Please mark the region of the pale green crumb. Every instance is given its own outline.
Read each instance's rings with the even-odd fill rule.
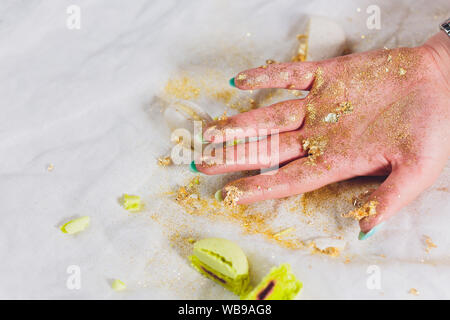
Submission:
[[[111,286],[113,290],[118,291],[122,291],[126,289],[127,287],[125,283],[118,279],[116,279],[112,282]]]
[[[86,229],[89,225],[90,221],[90,217],[88,216],[84,216],[79,218],[70,221],[64,224],[60,227],[60,230],[64,233],[70,234],[74,234],[82,231]]]
[[[143,208],[143,204],[141,200],[140,196],[131,195],[127,194],[124,194],[121,201],[124,208],[129,211],[132,212],[137,212],[142,210]]]

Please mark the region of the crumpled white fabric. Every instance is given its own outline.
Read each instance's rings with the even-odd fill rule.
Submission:
[[[331,17],[345,29],[351,51],[362,51],[374,48],[418,45],[437,30],[438,23],[450,14],[449,1],[376,1],[381,9],[381,30],[368,30],[366,9],[374,1],[168,1],[120,0],[76,1],[81,9],[81,30],[69,30],[66,26],[67,8],[73,1],[49,1],[1,1],[0,6],[2,21],[0,28],[1,111],[0,120],[0,260],[0,298],[123,299],[198,299],[237,298],[219,286],[197,274],[189,265],[185,254],[171,245],[168,229],[148,217],[153,212],[166,215],[173,223],[186,224],[197,237],[226,237],[237,242],[249,256],[253,284],[267,273],[271,266],[288,261],[304,286],[299,299],[408,298],[450,298],[449,246],[450,208],[448,186],[450,171],[448,166],[433,187],[395,217],[375,236],[364,242],[356,241],[358,226],[349,221],[345,237],[346,247],[341,257],[335,259],[319,255],[311,255],[308,250],[292,251],[267,242],[262,236],[243,234],[237,225],[230,223],[211,223],[207,218],[189,216],[160,194],[192,177],[186,166],[161,169],[156,164],[156,158],[170,151],[169,132],[153,105],[167,80],[183,71],[200,74],[208,67],[221,71],[224,87],[229,78],[242,69],[260,65],[268,58],[287,60],[295,43],[295,35],[301,31],[309,14]],[[143,214],[128,214],[116,201],[123,193],[140,194],[148,207]],[[74,217],[91,216],[91,227],[76,236],[69,236],[60,232],[58,226]],[[68,285],[70,266],[79,266],[81,287],[73,290]],[[306,240],[324,236],[318,230],[305,228],[296,231]],[[119,278],[129,286],[124,292],[116,293],[110,287],[111,279]],[[208,191],[215,191],[228,177],[207,178]],[[426,254],[423,234],[429,235],[438,246]],[[224,106],[217,104],[209,109],[213,116],[221,115]],[[407,293],[413,287],[421,291],[418,297]],[[280,211],[280,219],[295,219]],[[46,171],[49,164],[54,164],[53,172]],[[351,256],[350,263],[343,263],[346,255]],[[380,286],[373,284],[378,276]]]

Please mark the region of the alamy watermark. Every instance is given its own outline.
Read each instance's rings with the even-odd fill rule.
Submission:
[[[72,290],[80,290],[81,288],[81,268],[77,265],[69,265],[66,270],[66,272],[69,276],[67,277],[66,284],[67,289]]]

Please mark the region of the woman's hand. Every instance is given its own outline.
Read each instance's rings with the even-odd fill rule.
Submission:
[[[258,135],[258,130],[279,130],[278,143],[276,152],[269,147],[259,148],[258,161],[242,161],[252,156],[249,151],[262,145],[263,141],[246,142],[243,154],[238,152],[239,146],[231,146],[224,149],[225,163],[218,164],[204,156],[196,166],[199,171],[206,174],[215,174],[268,167],[268,163],[276,161],[284,165],[272,174],[262,174],[244,178],[228,183],[218,195],[229,204],[244,204],[266,199],[273,199],[308,192],[328,184],[357,176],[378,175],[389,176],[362,207],[347,215],[360,221],[361,232],[360,239],[364,239],[375,231],[374,227],[386,220],[415,198],[434,182],[445,165],[450,154],[450,93],[449,89],[450,53],[450,39],[441,31],[421,47],[374,51],[344,56],[320,62],[277,63],[241,72],[232,80],[237,88],[245,90],[276,88],[311,90],[306,98],[281,102],[267,107],[254,110],[208,124],[203,134],[203,140],[216,143],[227,140],[223,132],[234,133],[236,138],[241,138]]]

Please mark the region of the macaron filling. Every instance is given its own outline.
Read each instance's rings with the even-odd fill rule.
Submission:
[[[257,295],[257,300],[263,300],[272,292],[275,285],[275,281],[273,280],[269,282],[266,287],[261,290]]]
[[[302,283],[298,280],[292,272],[289,264],[283,264],[279,266],[272,268],[270,272],[260,283],[257,287],[245,295],[241,296],[241,299],[246,300],[291,300],[295,298],[302,287]]]

